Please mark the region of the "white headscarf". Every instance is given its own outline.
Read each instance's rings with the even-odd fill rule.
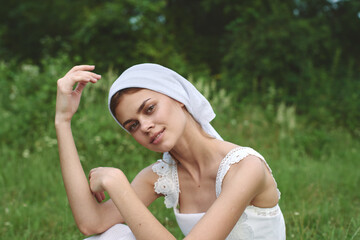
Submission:
[[[207,100],[190,82],[174,71],[158,64],[146,63],[132,66],[124,71],[112,85],[109,91],[108,105],[110,109],[111,97],[119,91],[128,88],[143,88],[152,90],[168,96],[184,104],[188,111],[201,126],[206,133],[218,139],[222,140],[221,136],[216,131],[209,122],[214,119],[215,114],[210,104]],[[110,110],[110,111],[112,115],[121,127],[123,127],[116,118]],[[123,129],[127,131],[124,127]]]

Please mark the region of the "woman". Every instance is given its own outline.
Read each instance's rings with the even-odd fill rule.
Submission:
[[[58,80],[58,90],[55,123],[57,132],[61,167],[66,191],[75,220],[82,233],[89,235],[102,233],[92,239],[175,239],[146,208],[158,197],[164,196],[166,207],[173,208],[179,225],[187,239],[285,239],[285,224],[278,202],[280,195],[270,169],[263,157],[251,148],[243,147],[223,140],[210,124],[215,115],[208,101],[197,91],[193,85],[174,71],[156,64],[139,64],[128,69],[114,82],[109,93],[109,108],[115,120],[143,146],[153,151],[164,153],[162,159],[142,170],[130,184],[122,171],[114,168],[97,168],[90,171],[89,184],[80,163],[71,131],[71,119],[78,107],[82,91],[87,83],[95,83],[102,77],[92,72],[95,66],[82,65],[74,67],[62,78]],[[111,199],[103,203],[105,190]]]

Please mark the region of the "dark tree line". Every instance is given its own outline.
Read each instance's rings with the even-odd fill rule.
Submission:
[[[94,63],[101,69],[105,70],[111,67],[120,71],[133,64],[141,62],[157,62],[173,68],[184,74],[191,72],[208,76],[217,79],[218,85],[225,88],[237,98],[255,100],[265,104],[270,101],[277,103],[281,101],[297,106],[298,111],[318,117],[318,109],[327,108],[328,115],[319,117],[319,121],[330,117],[353,131],[360,131],[358,122],[360,101],[359,69],[360,63],[360,1],[354,0],[333,1],[329,0],[246,0],[242,1],[222,0],[115,0],[109,1],[79,0],[67,1],[14,0],[0,2],[0,55],[2,61],[29,62],[39,64],[43,58],[67,55],[74,63]]]

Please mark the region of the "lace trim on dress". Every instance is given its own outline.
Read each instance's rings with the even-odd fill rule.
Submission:
[[[176,162],[172,159],[169,153],[164,153],[163,158],[159,160],[152,166],[152,170],[159,176],[158,180],[154,183],[154,189],[156,193],[164,195],[164,202],[167,208],[172,208],[177,206],[179,193],[180,193]]]
[[[270,217],[277,216],[280,212],[279,204],[274,207],[270,208],[261,208],[251,205],[246,208],[247,211],[251,211],[255,213],[258,216]]]
[[[265,164],[272,176],[272,171],[263,156],[251,148],[247,147],[236,147],[229,152],[221,162],[219,167],[218,170],[216,180],[216,194],[217,198],[219,196],[221,192],[222,182],[231,165],[239,162],[243,159],[249,155],[253,155],[261,159]],[[277,188],[279,200],[280,198],[280,192]],[[277,187],[277,184],[275,179],[273,176],[273,179]]]
[[[165,196],[164,202],[167,208],[172,208],[176,207],[178,203],[178,199],[180,191],[178,175],[177,170],[177,165],[169,153],[164,153],[163,158],[159,160],[152,166],[152,170],[159,176],[158,180],[154,183],[154,189],[157,194],[161,194]],[[257,152],[251,148],[247,147],[238,147],[231,150],[224,158],[221,162],[217,172],[216,183],[216,196],[218,197],[221,192],[222,182],[231,165],[239,162],[243,159],[249,155],[253,155],[261,159],[269,170],[272,175],[272,171],[262,155]],[[279,200],[280,198],[280,192],[277,188]],[[273,176],[274,181],[276,185],[276,182]]]

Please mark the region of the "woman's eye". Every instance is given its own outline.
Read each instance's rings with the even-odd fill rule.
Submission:
[[[130,132],[135,130],[139,123],[136,121],[129,126],[129,130]]]
[[[155,107],[155,105],[152,105],[148,107],[146,111],[148,113],[154,112],[153,111]]]

